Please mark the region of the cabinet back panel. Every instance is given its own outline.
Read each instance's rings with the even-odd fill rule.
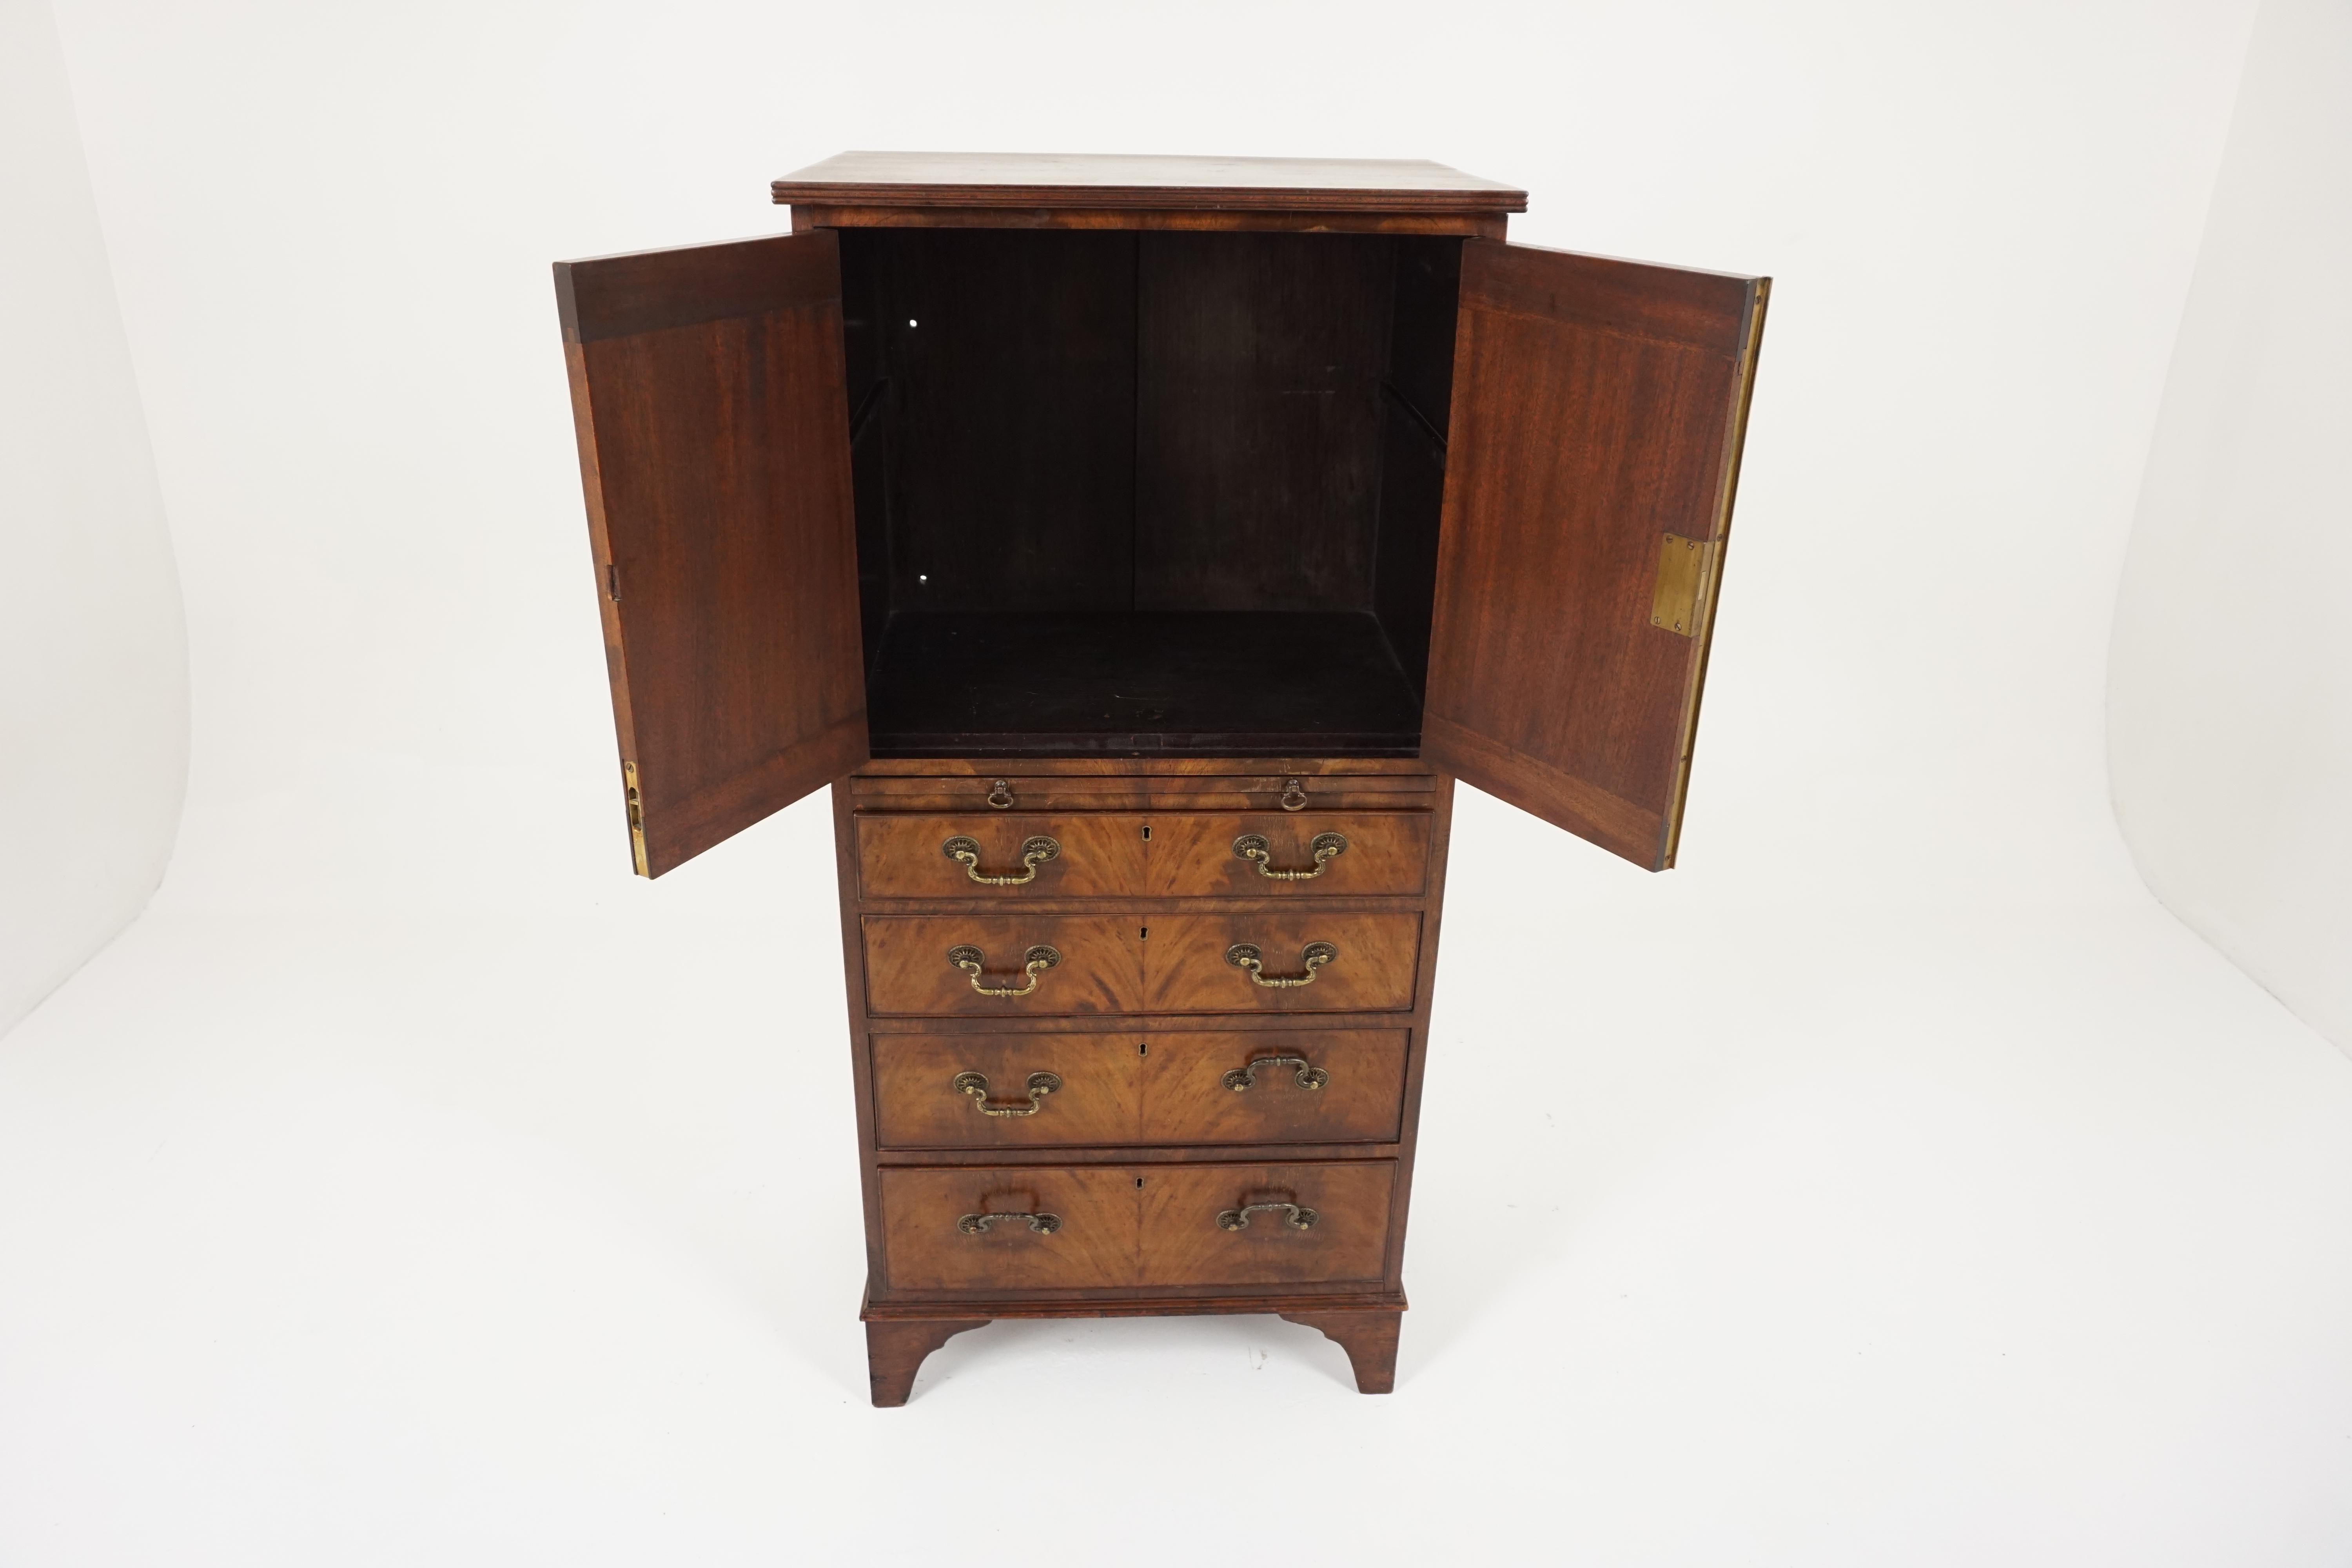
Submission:
[[[853,230],[843,235],[864,634],[876,748],[885,753],[1064,754],[1093,750],[1408,752],[1417,742],[1444,459],[1460,241],[1356,234]],[[1238,656],[1290,641],[1302,615],[1361,623],[1276,658]],[[1247,618],[1204,658],[1194,634],[1213,617]],[[1074,635],[1072,613],[1105,616],[1093,633]]]
[[[857,248],[873,267],[893,423],[891,604],[896,610],[1030,611],[1124,607],[1132,596],[1136,294],[1134,235],[979,230],[892,232]]]
[[[1148,234],[1139,241],[1137,606],[1166,610],[1370,609],[1382,380],[1391,322],[1394,241],[1374,236]]]

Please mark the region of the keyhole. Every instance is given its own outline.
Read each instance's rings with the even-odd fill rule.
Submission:
[[[1148,842],[1151,837],[1151,827],[1147,824],[1142,826],[1141,831],[1142,839]]]
[[[1148,940],[1148,926],[1139,928],[1139,941]]]
[[[1139,1190],[1145,1185],[1144,1178],[1139,1177],[1135,1179],[1135,1187]]]
[[[1148,1042],[1139,1042],[1138,1048],[1139,1058],[1148,1054]]]

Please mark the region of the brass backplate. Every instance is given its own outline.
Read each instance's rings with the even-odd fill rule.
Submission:
[[[643,823],[642,802],[635,763],[624,760],[624,769],[628,826],[630,833],[635,872],[641,877],[650,877]]]
[[[1699,629],[1703,598],[1708,584],[1712,544],[1668,533],[1662,538],[1650,624],[1686,637],[1696,637]]]

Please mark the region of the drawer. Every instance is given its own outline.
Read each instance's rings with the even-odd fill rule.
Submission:
[[[1150,819],[1141,814],[974,812],[950,815],[859,812],[855,818],[861,891],[867,898],[937,899],[986,897],[1074,898],[1137,895],[1147,887],[1145,825]],[[971,865],[954,857],[955,849],[970,855]],[[1038,848],[1050,854],[1031,858]]]
[[[887,1149],[1394,1141],[1399,1136],[1409,1036],[1405,1030],[1300,1030],[1245,1032],[1141,1030],[1116,1035],[1063,1034],[874,1035],[869,1041],[877,1143]],[[1040,1095],[1029,1089],[1040,1072],[1057,1080]]]
[[[1151,816],[1149,852],[1152,893],[1162,897],[1417,896],[1424,889],[1432,816],[1428,812],[1276,811],[1257,813],[1160,813]]]
[[[1432,816],[1426,811],[920,813],[860,812],[854,816],[861,891],[866,898],[940,899],[989,898],[1417,896],[1424,889]]]
[[[972,1291],[1206,1286],[1273,1286],[1377,1281],[1383,1278],[1396,1165],[1389,1160],[1260,1164],[885,1168],[879,1173],[885,1268],[889,1289]]]
[[[1375,809],[1429,805],[1437,785],[1431,774],[1161,774],[1156,773],[1024,775],[1016,772],[998,775],[854,776],[850,784],[856,809],[969,815],[993,811],[1179,810],[1270,812],[1286,809]]]
[[[1146,1010],[1153,1013],[1372,1011],[1409,1010],[1416,997],[1421,917],[1416,913],[1329,913],[1305,908],[1271,913],[1217,913],[1157,917],[1149,924]],[[1256,973],[1234,962],[1237,946],[1256,949]]]
[[[970,1015],[1047,1016],[1140,1011],[1144,987],[1142,924],[1129,917],[1006,915],[951,916],[868,916],[861,919],[868,1007],[873,1014],[931,1016]],[[1028,955],[1048,948],[1054,962],[1031,972]],[[979,974],[958,965],[957,960],[979,965]]]

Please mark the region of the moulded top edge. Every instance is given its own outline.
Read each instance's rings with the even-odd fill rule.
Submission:
[[[1524,213],[1528,195],[1517,188],[1428,161],[1151,155],[849,152],[772,182],[775,203],[873,206],[1245,209],[1480,213]]]

